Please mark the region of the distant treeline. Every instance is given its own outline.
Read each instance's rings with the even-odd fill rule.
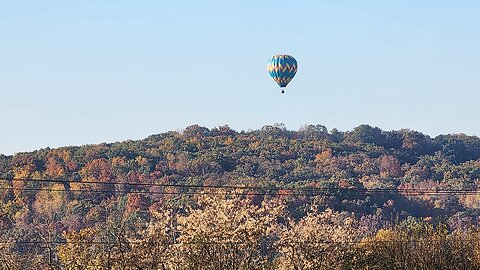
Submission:
[[[307,125],[296,131],[287,130],[282,124],[276,124],[259,130],[238,132],[226,126],[211,129],[193,125],[180,132],[169,132],[151,136],[143,140],[46,149],[10,156],[0,155],[0,261],[10,262],[10,269],[25,269],[21,262],[37,261],[40,266],[67,269],[86,269],[82,262],[72,260],[82,257],[102,269],[321,269],[338,263],[339,269],[433,269],[427,265],[443,265],[436,255],[463,263],[467,267],[477,267],[479,250],[477,246],[480,195],[477,191],[480,177],[480,138],[461,134],[432,137],[411,130],[385,131],[364,124],[346,133],[319,125]],[[424,257],[414,256],[419,252],[429,253]],[[254,224],[250,228],[242,217]],[[236,264],[241,260],[246,261],[244,266]],[[221,211],[233,211],[222,216]],[[347,260],[357,265],[346,265]],[[230,210],[218,210],[228,206]]]

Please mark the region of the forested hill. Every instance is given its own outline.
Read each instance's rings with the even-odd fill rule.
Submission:
[[[441,135],[434,138],[412,130],[387,131],[366,125],[359,126],[351,131],[342,132],[335,129],[328,131],[323,125],[311,125],[303,127],[298,131],[291,131],[280,124],[264,127],[259,130],[237,132],[226,126],[210,129],[195,125],[180,132],[169,132],[150,136],[143,140],[38,150],[33,152],[16,154],[12,156],[0,156],[0,174],[3,179],[0,183],[3,188],[0,192],[3,205],[8,202],[18,205],[2,210],[9,212],[12,220],[20,218],[28,220],[35,216],[37,208],[47,196],[39,196],[37,188],[64,189],[70,200],[75,200],[80,207],[93,201],[97,203],[115,196],[139,197],[132,201],[144,207],[156,207],[166,203],[181,206],[190,202],[185,194],[163,194],[166,189],[175,193],[191,193],[200,192],[201,187],[193,188],[188,186],[239,186],[256,187],[245,192],[265,194],[300,193],[304,195],[287,196],[300,210],[302,203],[308,203],[310,194],[301,188],[319,188],[315,192],[328,188],[323,197],[321,204],[338,210],[353,211],[357,213],[377,213],[381,210],[390,215],[397,212],[403,215],[423,216],[459,213],[471,213],[479,207],[480,197],[475,194],[460,195],[412,194],[418,190],[456,190],[460,191],[477,189],[480,177],[480,138],[473,136],[461,135]],[[389,192],[365,193],[365,189],[385,189]],[[128,194],[132,191],[146,191],[139,194]],[[48,181],[26,181],[32,179],[39,179]],[[35,189],[27,192],[21,188]],[[47,180],[61,180],[53,183]],[[174,185],[167,188],[163,184]],[[98,189],[103,192],[90,192]],[[113,185],[112,182],[124,184]],[[82,219],[81,223],[89,221]]]
[[[427,269],[442,256],[449,265],[469,265],[463,269],[480,269],[478,257],[480,231],[471,231],[479,222],[480,139],[474,136],[458,135],[443,135],[432,138],[419,132],[409,130],[385,131],[364,124],[350,131],[327,130],[323,125],[308,125],[297,131],[289,131],[282,125],[272,125],[259,130],[238,132],[226,126],[210,129],[193,125],[180,132],[169,132],[151,136],[143,140],[39,150],[10,156],[0,155],[0,269],[231,269],[233,265],[244,265],[240,269],[332,269],[332,264],[344,269],[388,269],[400,263],[412,263],[410,269]],[[391,255],[408,253],[408,259]]]

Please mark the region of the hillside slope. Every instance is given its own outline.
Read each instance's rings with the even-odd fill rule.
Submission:
[[[249,215],[254,225],[275,213],[279,216],[269,221],[268,226],[283,226],[285,219],[300,220],[296,226],[324,219],[343,224],[352,218],[357,222],[356,233],[351,237],[363,237],[374,234],[389,224],[404,222],[412,225],[412,220],[437,221],[448,225],[449,231],[477,224],[480,204],[480,196],[477,192],[480,176],[480,139],[474,136],[458,135],[443,135],[432,138],[419,132],[409,130],[385,131],[364,124],[351,131],[341,132],[335,129],[328,131],[323,125],[308,125],[297,131],[286,130],[283,125],[272,125],[259,130],[237,132],[226,126],[210,129],[193,125],[180,132],[169,132],[151,136],[143,140],[46,149],[10,156],[0,155],[0,218],[1,242],[9,245],[7,249],[0,248],[0,255],[5,261],[10,255],[2,257],[2,250],[8,250],[17,256],[10,261],[29,261],[36,254],[52,265],[65,265],[74,250],[69,241],[91,241],[90,254],[104,254],[94,248],[94,243],[119,243],[120,247],[148,238],[148,232],[171,219],[162,216],[166,213],[177,213],[183,217],[183,226],[180,218],[170,224],[176,231],[169,248],[187,233],[179,233],[191,224],[200,224],[206,220],[218,222],[226,215],[225,226],[233,230],[243,222],[233,225],[238,216]],[[228,200],[226,205],[204,197],[205,195]],[[220,233],[221,224],[214,224],[213,234]],[[318,220],[312,219],[311,210],[316,210]],[[280,233],[276,241],[283,241]],[[356,235],[363,230],[366,235]]]

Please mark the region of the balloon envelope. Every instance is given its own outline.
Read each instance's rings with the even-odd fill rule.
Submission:
[[[270,75],[277,84],[281,87],[286,87],[288,83],[292,80],[296,73],[298,67],[297,62],[294,57],[288,55],[280,54],[272,57],[268,62],[267,69]]]

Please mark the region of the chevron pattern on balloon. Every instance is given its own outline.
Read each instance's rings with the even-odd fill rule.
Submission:
[[[267,70],[272,78],[281,88],[286,87],[296,74],[298,67],[297,62],[293,56],[283,54],[279,54],[272,57],[269,61],[267,65]]]

